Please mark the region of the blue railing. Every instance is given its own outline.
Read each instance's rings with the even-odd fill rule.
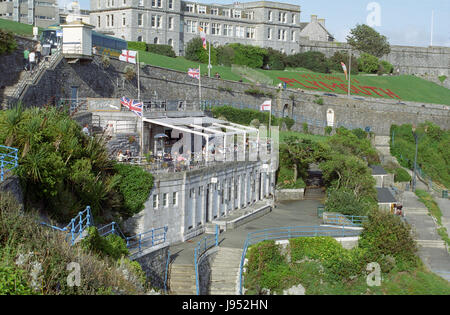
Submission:
[[[93,225],[93,219],[91,213],[90,206],[87,206],[85,210],[81,212],[79,212],[77,216],[71,220],[69,224],[63,228],[51,225],[41,221],[41,224],[49,227],[55,230],[67,233],[66,240],[70,235],[71,242],[71,246],[75,244],[76,239],[80,237],[86,228]]]
[[[113,222],[98,229],[99,233],[103,238],[111,234],[115,234],[122,238],[126,241],[126,245],[129,250],[136,249],[140,252],[144,249],[155,246],[162,243],[166,242],[168,227],[164,227],[150,230],[146,232],[135,235],[134,236],[126,237],[122,231],[117,223]]]
[[[219,232],[219,227],[217,224],[215,227],[215,233],[216,234],[205,237],[200,241],[197,243],[197,247],[195,247],[194,252],[195,273],[196,283],[196,294],[200,296],[199,274],[198,269],[198,265],[200,257],[209,249],[215,246],[218,246],[218,239],[220,231]]]
[[[4,180],[6,173],[10,171],[18,166],[18,150],[19,149],[6,146],[0,145],[0,182]]]
[[[302,237],[316,237],[320,236],[339,237],[343,237],[358,236],[361,231],[355,230],[346,230],[344,226],[341,228],[334,228],[318,226],[310,226],[304,227],[286,227],[267,229],[248,233],[247,237],[244,243],[243,251],[240,264],[239,283],[239,291],[242,296],[243,275],[243,271],[246,254],[249,246],[268,240],[278,240]]]
[[[366,216],[360,216],[346,215],[338,213],[328,213],[323,217],[324,224],[329,224],[343,226],[350,226],[361,227],[363,223],[363,222],[367,221],[368,217]]]
[[[168,250],[166,265],[165,270],[164,287],[165,294],[167,294],[167,285],[168,271],[170,260],[170,250]]]
[[[142,233],[126,238],[127,249],[138,249],[139,252],[141,252],[143,248],[153,247],[154,246],[166,242],[166,237],[168,228],[167,226],[161,228],[153,229],[146,232]]]

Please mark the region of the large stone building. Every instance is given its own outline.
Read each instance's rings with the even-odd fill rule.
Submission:
[[[38,1],[32,0],[0,0],[0,18],[7,19],[18,22],[33,25],[40,27],[47,27],[50,25],[59,23],[59,16],[58,0],[42,0]]]
[[[325,19],[321,18],[320,20],[316,15],[311,15],[311,21],[309,22],[300,23],[301,29],[300,36],[302,42],[304,38],[311,41],[323,41],[327,42],[334,41],[334,37],[325,27]]]
[[[245,3],[236,3],[228,5],[202,4],[193,1],[171,0],[111,0],[105,1],[91,0],[91,23],[95,26],[97,31],[131,41],[141,41],[149,43],[166,44],[171,45],[178,55],[183,55],[185,47],[190,40],[199,35],[199,27],[203,27],[207,35],[207,40],[216,45],[222,45],[230,43],[237,43],[248,44],[263,47],[271,47],[290,54],[299,52],[299,42],[301,29],[300,20],[300,6],[267,1],[261,1]]]

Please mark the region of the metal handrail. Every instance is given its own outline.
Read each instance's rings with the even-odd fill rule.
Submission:
[[[87,206],[85,210],[78,213],[78,214],[75,218],[71,219],[71,221],[68,225],[63,228],[58,227],[41,221],[41,224],[49,227],[55,230],[67,233],[66,238],[71,236],[71,245],[75,245],[75,240],[83,233],[86,228],[93,225],[93,222],[91,213],[90,206]]]
[[[196,287],[196,295],[200,295],[200,290],[199,277],[198,266],[199,260],[204,253],[209,249],[215,246],[218,246],[218,239],[220,232],[219,226],[215,224],[215,234],[210,236],[205,237],[197,243],[197,245],[194,249],[194,260]]]
[[[132,236],[125,239],[126,240],[127,248],[130,249],[138,248],[138,251],[141,252],[144,246],[148,244],[149,241],[151,241],[151,246],[146,246],[146,248],[161,244],[165,242],[167,234],[168,228],[166,225],[165,227],[154,229],[149,230],[149,231]]]
[[[325,224],[332,224],[342,226],[350,226],[361,227],[363,223],[364,222],[368,220],[368,216],[362,216],[346,215],[338,213],[329,213],[323,219]]]
[[[242,295],[243,275],[243,270],[245,261],[245,257],[249,246],[268,240],[273,240],[288,239],[302,237],[316,237],[321,236],[340,237],[359,236],[360,231],[353,230],[349,231],[345,230],[345,226],[333,228],[318,226],[302,226],[300,227],[286,227],[266,229],[248,233],[246,240],[244,242],[243,252],[241,258],[239,274],[239,294]]]
[[[2,182],[6,173],[9,172],[18,166],[18,149],[16,148],[0,145],[0,150],[4,150],[7,152],[3,153],[0,153],[0,182]]]

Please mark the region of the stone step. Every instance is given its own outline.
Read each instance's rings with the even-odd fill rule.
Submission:
[[[416,240],[417,244],[422,247],[437,248],[446,248],[445,242],[442,240]]]
[[[171,290],[170,295],[196,295],[196,290],[178,290],[174,291],[172,291]]]

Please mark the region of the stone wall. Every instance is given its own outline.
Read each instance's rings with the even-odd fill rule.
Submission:
[[[18,204],[21,209],[24,209],[24,199],[19,177],[14,175],[15,176],[10,176],[6,178],[3,182],[0,182],[0,194],[3,194],[10,193],[15,200],[16,200]]]
[[[388,135],[391,124],[418,123],[431,121],[446,129],[450,124],[448,106],[400,101],[396,99],[354,98],[326,96],[321,93],[306,92],[298,89],[279,90],[275,87],[259,86],[257,88],[272,94],[275,106],[273,113],[278,116],[287,115],[295,119],[294,130],[302,130],[302,121],[313,120],[321,123],[310,126],[309,130],[315,133],[322,133],[327,119],[327,113],[331,108],[335,114],[335,124],[353,127],[371,127],[371,130],[380,135]],[[48,71],[38,85],[29,89],[25,97],[25,102],[46,103],[50,95],[65,98],[70,97],[71,87],[78,86],[78,97],[107,97],[136,96],[136,82],[125,82],[125,90],[120,83],[118,87],[115,79],[121,81],[126,63],[111,59],[111,65],[106,71],[97,61],[89,63],[75,64],[68,64],[64,61],[53,71]],[[151,99],[156,92],[159,98],[175,100],[198,100],[198,80],[188,77],[186,73],[156,67],[144,66],[141,72],[141,94],[144,99]],[[205,77],[202,80],[202,94],[205,99],[213,100],[220,104],[229,104],[239,107],[247,107],[257,109],[268,97],[257,97],[244,93],[255,86],[250,84]],[[317,93],[324,100],[323,105],[315,104]],[[230,88],[230,92],[223,91]]]
[[[159,249],[148,254],[135,259],[141,266],[143,270],[146,274],[148,280],[152,288],[164,290],[164,286],[165,276],[168,254],[169,247],[167,245],[166,247]]]
[[[303,200],[304,198],[304,188],[300,189],[280,189],[275,191],[275,197],[276,201],[280,201],[299,200]]]
[[[450,47],[423,47],[401,46],[391,45],[391,52],[387,55],[382,57],[382,59],[388,61],[394,66],[395,70],[399,69],[401,74],[413,74],[433,82],[441,84],[437,76],[445,75],[449,78],[443,82],[445,87],[450,88]],[[347,51],[351,48],[347,43],[333,42],[324,42],[303,40],[300,45],[300,52],[317,51],[324,53],[327,57],[331,57],[336,51]],[[354,51],[355,55],[359,56],[358,52]]]

